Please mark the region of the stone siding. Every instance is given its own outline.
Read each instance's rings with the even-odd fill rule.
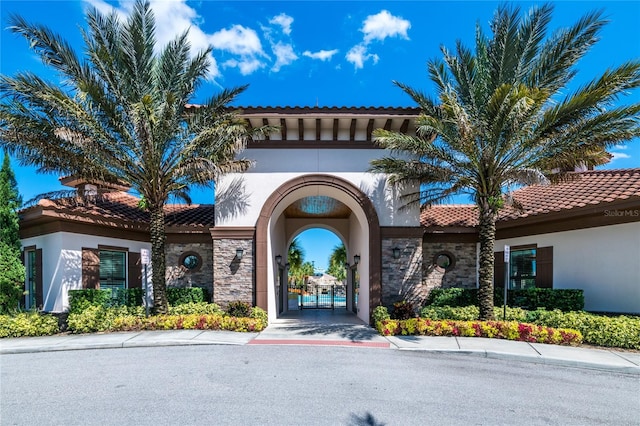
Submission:
[[[166,278],[168,287],[197,287],[204,288],[207,292],[210,301],[213,290],[213,249],[211,243],[172,243],[166,245]],[[194,252],[198,254],[202,261],[202,265],[195,270],[191,271],[180,264],[181,256],[187,252]]]
[[[238,301],[242,301],[255,304],[254,289],[254,245],[252,239],[214,239],[213,244],[213,262],[214,266],[213,273],[214,286],[213,291],[213,302],[219,304],[222,308],[226,308],[229,302]],[[238,260],[236,257],[236,249],[240,248],[244,249],[242,259]]]
[[[382,253],[382,269],[381,273],[382,287],[382,304],[391,310],[393,303],[403,300],[411,301],[415,306],[419,306],[426,295],[423,284],[423,250],[421,238],[384,238],[381,245]],[[394,258],[392,249],[396,247],[400,248],[400,255],[398,259]]]
[[[433,288],[476,288],[476,243],[462,242],[425,242],[423,246],[424,254],[424,283],[426,294],[425,298]],[[434,264],[435,255],[442,252],[454,255],[455,264],[450,269],[446,270]]]

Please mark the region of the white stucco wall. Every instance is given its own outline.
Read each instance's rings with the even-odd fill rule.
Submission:
[[[60,232],[21,240],[23,247],[34,246],[38,249],[42,249],[43,307],[44,311],[55,312],[61,312],[68,309],[68,290],[82,289],[82,248],[96,248],[100,245],[104,245],[127,248],[131,252],[140,252],[141,248],[151,249],[150,243],[141,242],[63,232]]]
[[[342,178],[357,187],[371,199],[377,212],[381,226],[419,226],[419,215],[417,209],[400,209],[399,195],[393,188],[386,186],[386,181],[382,175],[367,173],[371,159],[383,157],[387,152],[381,149],[252,149],[244,152],[242,156],[255,161],[255,166],[243,174],[230,174],[219,179],[216,185],[216,226],[254,226],[265,201],[280,185],[302,175],[311,174],[326,174]]]
[[[495,251],[502,251],[505,244],[515,246],[535,243],[540,247],[553,246],[553,287],[563,289],[584,289],[585,309],[591,311],[640,313],[640,222],[617,225],[507,239],[496,241]]]

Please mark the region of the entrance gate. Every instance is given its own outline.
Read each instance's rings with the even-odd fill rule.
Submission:
[[[333,285],[305,284],[302,288],[290,286],[288,290],[289,298],[289,309],[331,309],[342,308],[347,309],[345,287],[340,285]]]

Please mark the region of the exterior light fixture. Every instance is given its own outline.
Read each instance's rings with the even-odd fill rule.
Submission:
[[[357,265],[359,264],[361,257],[360,255],[354,255],[354,264]]]
[[[282,261],[282,257],[281,255],[277,255],[275,258],[276,261],[278,265],[281,265]]]
[[[392,250],[394,259],[398,259],[400,256],[400,248],[396,246]]]
[[[244,250],[241,248],[237,248],[236,251],[236,258],[239,260],[241,260],[243,255]]]

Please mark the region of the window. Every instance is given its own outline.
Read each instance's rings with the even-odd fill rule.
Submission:
[[[455,264],[455,256],[451,253],[447,251],[441,251],[436,254],[433,259],[433,263],[442,269],[449,270],[453,268]]]
[[[531,248],[529,249],[524,249],[511,251],[509,266],[509,289],[517,289],[536,288],[536,279],[537,265],[536,256],[537,248]]]
[[[114,290],[119,288],[123,289],[127,288],[126,281],[126,252],[121,251],[105,250],[101,249],[99,252],[99,257],[100,261],[99,272],[100,288]]]
[[[202,258],[199,254],[193,251],[189,251],[184,253],[180,256],[179,263],[181,266],[187,269],[187,271],[194,272],[198,272],[201,268],[203,263]]]
[[[494,252],[494,283],[496,287],[504,287],[505,283],[505,267],[509,267],[508,274],[509,278],[508,289],[515,289],[538,288],[553,288],[553,246],[539,247],[537,245],[531,244],[531,245],[512,247],[508,266],[504,262],[504,251]]]

